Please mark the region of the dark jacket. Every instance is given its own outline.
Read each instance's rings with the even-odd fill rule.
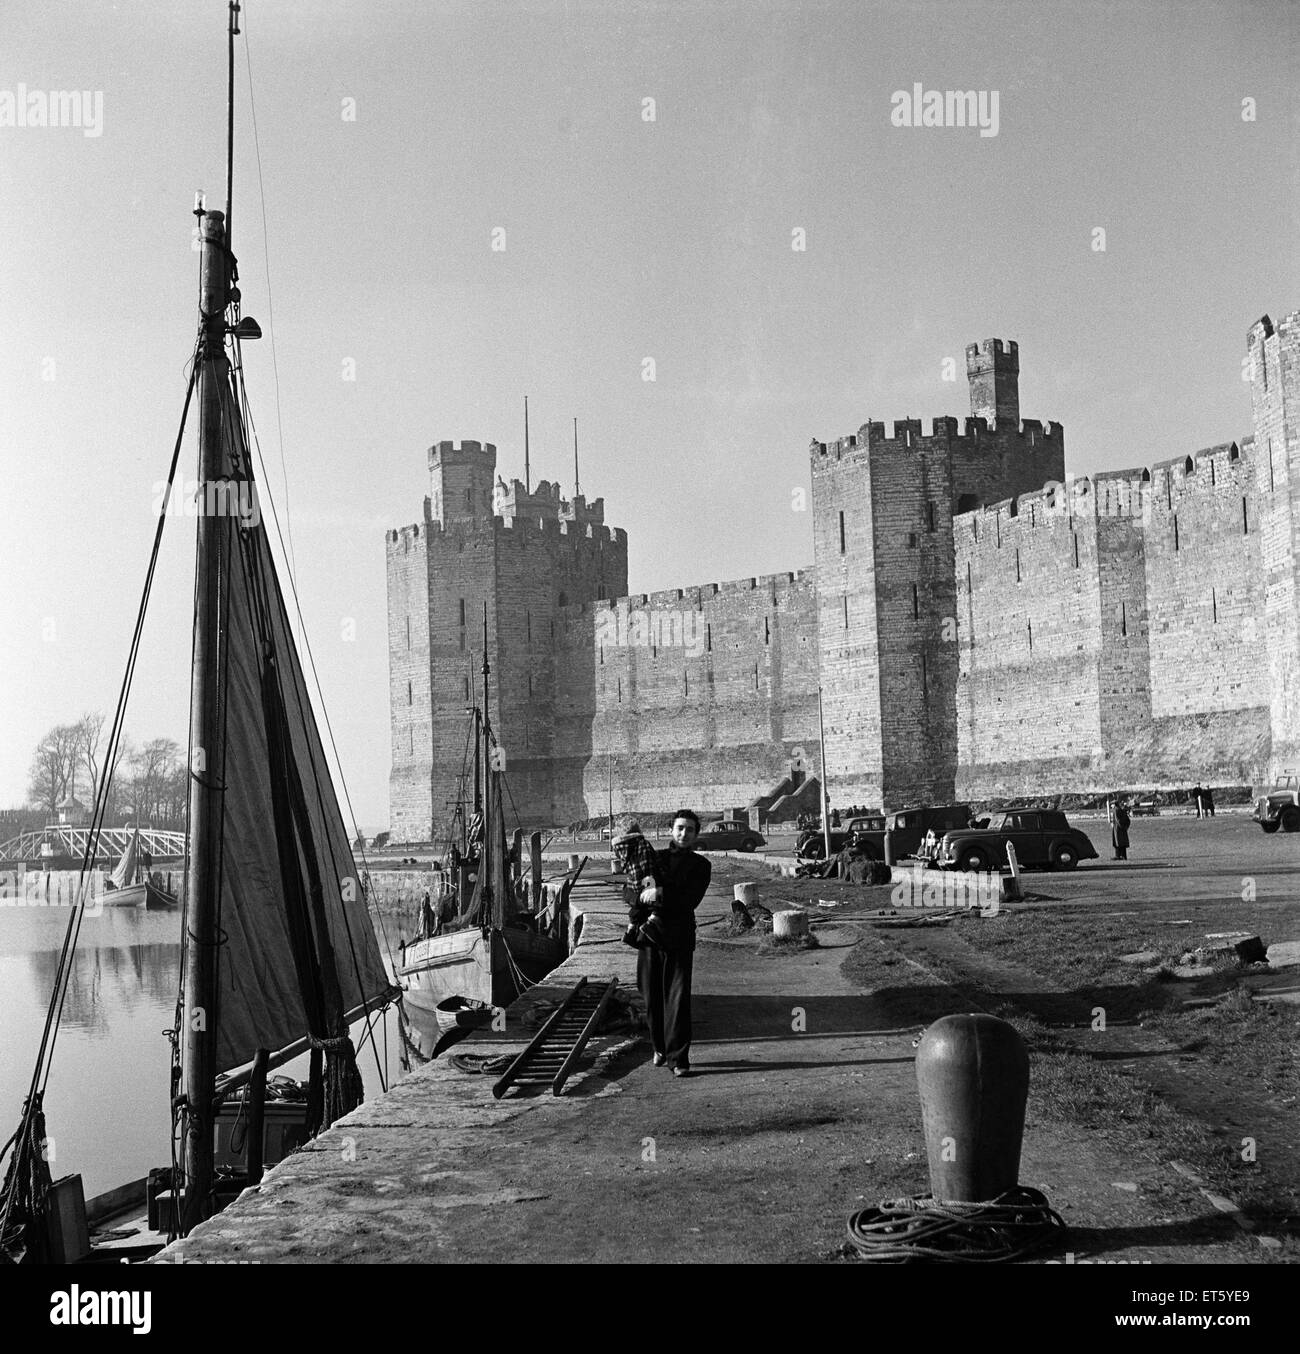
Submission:
[[[665,950],[693,952],[696,942],[695,911],[704,897],[711,879],[711,864],[708,859],[692,851],[686,851],[670,845],[669,850],[658,852],[658,862],[662,876],[663,897],[660,909],[665,925]]]
[[[1130,816],[1127,810],[1121,805],[1116,805],[1114,812],[1114,822],[1112,834],[1113,845],[1118,849],[1127,849],[1130,843],[1128,830],[1130,823]]]

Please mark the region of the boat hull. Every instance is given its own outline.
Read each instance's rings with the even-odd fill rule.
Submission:
[[[440,1004],[459,997],[491,1007],[506,1008],[521,994],[522,986],[538,982],[563,961],[566,952],[563,942],[522,929],[482,930],[478,928],[439,935],[407,946],[399,973],[405,987],[406,1002],[437,1015]],[[522,976],[524,984],[516,978],[516,968]]]
[[[148,881],[144,881],[119,888],[106,890],[93,901],[96,905],[104,907],[131,907],[174,908],[180,905],[176,897]]]

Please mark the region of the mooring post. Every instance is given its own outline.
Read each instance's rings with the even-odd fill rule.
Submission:
[[[542,891],[542,838],[539,830],[530,834],[529,841],[532,910],[535,914],[540,911]]]
[[[255,1055],[247,1091],[248,1117],[248,1132],[245,1159],[247,1184],[250,1188],[261,1183],[264,1167],[264,1140],[265,1106],[269,1060],[269,1049],[258,1049]]]
[[[927,1028],[918,1046],[916,1064],[933,1198],[941,1202],[986,1202],[1017,1186],[1029,1079],[1028,1053],[1020,1036],[1011,1024],[984,1013],[946,1016]]]

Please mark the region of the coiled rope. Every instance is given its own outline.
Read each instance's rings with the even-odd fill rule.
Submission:
[[[876,1207],[857,1211],[847,1220],[848,1241],[861,1259],[876,1263],[899,1263],[916,1260],[944,1261],[953,1263],[1015,1261],[1059,1239],[1067,1225],[1040,1191],[1019,1185],[987,1202],[940,1202],[927,1195],[884,1200]]]
[[[493,1057],[468,1053],[466,1054],[452,1054],[450,1060],[452,1064],[459,1071],[472,1074],[500,1075],[509,1067],[517,1055],[510,1054]]]

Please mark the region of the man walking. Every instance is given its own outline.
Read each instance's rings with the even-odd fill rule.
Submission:
[[[1129,837],[1130,815],[1123,799],[1118,799],[1114,802],[1112,838],[1116,861],[1127,861],[1127,854],[1129,846]]]
[[[638,951],[638,986],[646,1004],[656,1067],[670,1065],[677,1077],[690,1076],[691,1010],[691,989],[696,936],[695,911],[706,893],[711,877],[711,863],[693,850],[701,826],[698,816],[687,808],[674,814],[669,849],[658,854],[662,885],[651,884],[642,892],[641,901],[660,915],[653,933],[641,932],[649,944]]]

